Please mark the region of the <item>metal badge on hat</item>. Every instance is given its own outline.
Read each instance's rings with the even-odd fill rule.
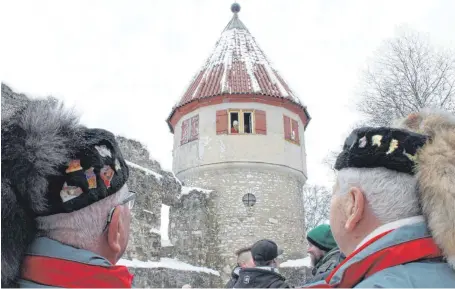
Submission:
[[[68,167],[65,172],[68,173],[74,172],[77,171],[82,170],[82,168],[80,164],[80,160],[78,159],[74,160],[71,160],[68,166]]]
[[[112,157],[111,151],[104,145],[100,145],[102,146],[95,146],[95,147],[99,154],[103,157],[108,157],[106,156]]]
[[[65,182],[61,191],[60,190],[60,195],[62,199],[63,202],[66,202],[77,197],[83,193],[82,189],[80,187],[72,186],[68,186],[66,182]]]
[[[85,171],[85,175],[87,180],[89,189],[92,189],[97,188],[96,176],[94,172],[94,168],[92,167]]]
[[[100,176],[104,183],[107,188],[110,188],[110,183],[114,175],[114,171],[110,166],[106,165],[101,169],[100,174]]]

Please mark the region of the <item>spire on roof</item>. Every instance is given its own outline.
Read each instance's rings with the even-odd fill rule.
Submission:
[[[235,2],[231,6],[231,10],[233,13],[234,14],[231,20],[227,25],[223,32],[228,30],[237,28],[238,29],[242,29],[248,31],[248,30],[244,24],[242,23],[238,17],[238,13],[239,13],[241,8],[239,4]]]

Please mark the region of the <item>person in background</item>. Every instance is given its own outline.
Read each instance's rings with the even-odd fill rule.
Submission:
[[[250,268],[255,267],[255,264],[252,257],[251,252],[251,247],[247,247],[237,250],[235,253],[237,257],[237,265],[233,270],[231,274],[231,278],[225,286],[225,288],[232,288],[235,284],[239,278],[240,270],[244,268]]]
[[[236,134],[239,133],[239,124],[237,120],[235,120],[234,119],[233,124],[231,128],[231,132],[232,134]]]
[[[307,235],[308,244],[308,253],[310,256],[313,267],[312,276],[306,283],[306,284],[325,279],[335,267],[343,261],[344,257],[340,251],[331,232],[330,225],[322,224],[309,231]]]
[[[291,288],[285,281],[286,281],[285,277],[280,274],[278,268],[279,265],[277,257],[283,253],[283,250],[279,249],[276,243],[270,240],[264,239],[256,242],[251,249],[251,253],[256,267],[252,268],[245,268],[240,271],[239,278],[233,288]]]
[[[2,169],[2,198],[2,242],[2,287],[10,287],[127,288],[131,287],[133,277],[126,267],[115,265],[125,251],[128,243],[132,210],[136,194],[128,190],[126,183],[129,177],[129,170],[113,134],[103,129],[89,129],[79,124],[78,119],[72,112],[64,110],[61,104],[44,100],[31,100],[24,107],[7,119],[2,119],[1,137]]]

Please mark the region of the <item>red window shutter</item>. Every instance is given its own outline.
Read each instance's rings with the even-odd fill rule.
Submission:
[[[188,135],[189,123],[189,119],[182,121],[181,139],[181,145],[182,145],[188,142]]]
[[[228,114],[227,110],[220,110],[216,112],[216,133],[219,134],[227,134],[228,130]]]
[[[299,132],[298,122],[296,120],[292,120],[292,130],[294,133],[295,138],[294,141],[298,143],[300,143]]]
[[[256,110],[255,113],[255,130],[257,134],[261,134],[265,135],[266,133],[266,115],[265,111],[260,110]]]
[[[195,140],[197,140],[199,135],[199,116],[197,115],[191,118],[191,134],[190,141]]]
[[[289,117],[284,115],[283,117],[284,125],[284,133],[285,139],[291,140],[291,134],[290,119]]]

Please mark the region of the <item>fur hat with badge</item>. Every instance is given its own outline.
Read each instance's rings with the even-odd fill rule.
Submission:
[[[396,121],[393,127],[364,127],[354,130],[346,140],[342,151],[338,157],[335,166],[337,170],[350,167],[359,168],[370,168],[381,167],[415,176],[418,183],[418,195],[427,224],[433,238],[442,251],[449,264],[455,269],[455,133],[455,115],[448,112],[431,110],[425,110],[418,113],[414,113],[405,118]]]
[[[2,248],[2,287],[12,287],[18,274],[25,251],[36,236],[37,231],[35,217],[46,216],[62,213],[68,213],[81,209],[117,192],[124,186],[129,176],[129,171],[113,134],[103,129],[89,129],[79,124],[78,117],[73,113],[64,109],[62,104],[54,101],[31,99],[7,118],[2,118],[1,138],[2,168],[1,200],[2,204],[2,232],[1,236]]]

